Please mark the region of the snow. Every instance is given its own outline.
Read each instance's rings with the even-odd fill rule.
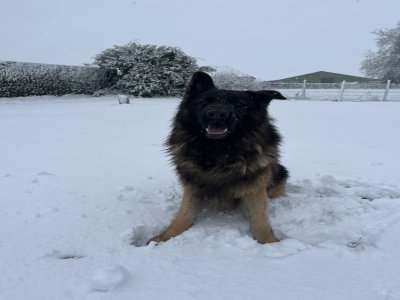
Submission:
[[[89,287],[89,291],[109,292],[128,282],[130,278],[130,273],[127,269],[119,265],[99,270],[95,272],[90,281]]]
[[[177,99],[131,99],[131,105],[119,105],[117,96],[95,98],[79,96],[0,99],[0,291],[0,299],[252,299],[399,299],[400,239],[400,182],[399,164],[400,108],[397,102],[273,101],[270,106],[270,112],[284,137],[282,160],[291,172],[286,197],[271,202],[269,213],[272,225],[281,242],[267,245],[259,245],[249,235],[248,224],[241,215],[204,211],[191,229],[164,244],[144,246],[146,241],[168,224],[179,204],[181,192],[175,175],[164,150],[163,143],[169,131],[169,124],[178,103]]]

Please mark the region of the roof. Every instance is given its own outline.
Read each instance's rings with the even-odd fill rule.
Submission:
[[[350,82],[365,82],[378,81],[375,79],[351,75],[322,71],[317,72],[309,73],[296,76],[292,77],[269,81],[272,82],[289,82],[293,83],[298,82],[302,82],[305,80],[310,83],[333,83],[345,81]]]

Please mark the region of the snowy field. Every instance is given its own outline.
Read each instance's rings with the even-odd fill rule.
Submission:
[[[134,100],[131,105],[118,105],[115,97],[92,98],[91,97],[36,97],[0,100],[0,300],[53,299],[230,299],[369,299],[400,300],[400,102],[358,102],[276,101],[271,103],[270,112],[284,137],[281,159],[291,172],[287,196],[271,203],[269,212],[272,225],[282,242],[261,246],[250,237],[247,222],[238,214],[228,215],[204,212],[193,227],[183,234],[161,245],[143,246],[144,242],[168,223],[178,206],[180,194],[179,186],[162,146],[169,130],[169,124],[178,103],[177,99]]]

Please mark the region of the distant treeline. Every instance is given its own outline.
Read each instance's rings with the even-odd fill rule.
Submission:
[[[116,70],[111,70],[95,67],[58,65],[34,63],[29,63],[6,61],[0,61],[0,97],[14,97],[38,95],[54,95],[77,94],[92,94],[97,91],[108,87],[112,85],[116,76]]]

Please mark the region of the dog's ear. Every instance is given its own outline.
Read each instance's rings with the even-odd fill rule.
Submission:
[[[268,104],[269,104],[272,99],[278,99],[283,100],[288,99],[279,92],[274,90],[261,90],[259,91],[252,91],[250,92],[252,96],[253,97],[259,100],[264,101]]]
[[[208,74],[204,72],[199,71],[194,73],[187,87],[185,94],[185,98],[191,98],[196,96],[200,93],[212,89],[216,88],[212,79]]]

